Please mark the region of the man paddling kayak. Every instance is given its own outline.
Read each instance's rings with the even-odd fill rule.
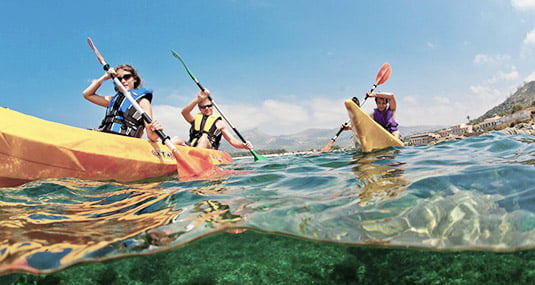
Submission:
[[[196,147],[214,149],[218,149],[220,144],[221,137],[224,137],[234,148],[245,149],[253,149],[252,145],[248,140],[244,143],[238,139],[234,137],[227,126],[223,121],[219,115],[213,113],[213,104],[209,90],[205,89],[206,90],[198,92],[196,98],[193,100],[183,108],[181,113],[186,121],[191,124],[189,141],[187,143],[177,137],[172,138],[172,142],[179,145],[188,145]],[[200,112],[196,114],[192,113],[193,110],[196,104]]]
[[[145,123],[143,119],[139,113],[121,92],[116,88],[117,93],[113,96],[102,96],[95,93],[101,86],[103,82],[112,78],[112,75],[118,78],[121,83],[131,94],[148,116],[152,118],[152,109],[151,102],[153,93],[151,91],[140,87],[141,85],[141,79],[136,70],[131,65],[123,64],[109,70],[98,79],[93,81],[83,92],[84,98],[93,103],[107,108],[106,115],[101,124],[99,130],[106,132],[124,135],[138,138],[142,136],[144,129],[147,129],[147,137],[154,142],[160,138],[154,131],[163,129],[158,121],[154,120],[149,124]]]
[[[368,91],[366,95],[369,97],[374,97],[376,104],[377,108],[375,108],[373,113],[369,114],[373,119],[384,128],[394,135],[396,138],[400,139],[400,133],[397,127],[399,125],[396,121],[396,108],[397,106],[395,96],[393,93],[381,92],[376,92],[378,93]],[[344,124],[340,127],[344,130],[351,130],[351,124]]]

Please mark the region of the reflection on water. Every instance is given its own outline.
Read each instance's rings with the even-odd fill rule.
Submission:
[[[157,184],[140,185],[136,188],[119,186],[111,184],[109,188],[120,188],[109,192],[98,189],[103,184],[91,183],[72,183],[68,180],[55,180],[53,184],[44,183],[29,184],[21,189],[3,190],[1,206],[2,223],[0,223],[0,236],[2,252],[1,258],[2,264],[1,270],[27,270],[33,272],[61,267],[86,258],[98,258],[106,255],[111,245],[154,227],[163,226],[176,211],[166,205],[172,191],[157,188]],[[85,191],[96,185],[97,191],[89,194]]]
[[[364,154],[355,154],[350,164],[354,165],[352,169],[358,181],[357,186],[360,190],[359,197],[359,205],[364,206],[375,200],[388,197],[395,198],[401,193],[405,191],[405,187],[409,184],[409,181],[403,178],[404,170],[404,163],[396,160],[396,156],[401,151],[389,149],[384,151]]]
[[[288,155],[255,162],[237,160],[234,164],[224,167],[240,173],[212,180],[181,182],[170,180],[140,184],[122,184],[59,179],[39,181],[14,188],[2,188],[0,196],[0,274],[14,271],[43,272],[55,271],[76,263],[165,251],[222,231],[236,233],[253,230],[333,243],[420,248],[438,250],[475,249],[497,251],[510,251],[535,248],[535,170],[532,163],[535,146],[530,138],[494,135],[428,146],[398,148],[363,154],[352,151],[325,153],[318,155]]]

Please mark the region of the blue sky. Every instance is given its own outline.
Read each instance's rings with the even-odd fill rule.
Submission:
[[[386,61],[393,67],[390,79],[376,90],[395,92],[398,104],[398,121],[403,125],[450,125],[466,121],[466,115],[475,118],[504,100],[526,81],[535,80],[535,0],[405,1],[381,0],[371,1],[235,0],[157,1],[21,1],[1,1],[0,36],[2,59],[0,82],[3,89],[0,105],[37,117],[85,128],[98,127],[105,110],[83,99],[81,92],[104,72],[85,40],[90,36],[110,65],[128,63],[137,68],[144,80],[144,87],[154,90],[154,116],[162,122],[168,134],[186,137],[189,127],[180,115],[180,109],[193,99],[198,90],[180,64],[170,53],[171,48],[180,54],[203,85],[212,91],[212,98],[240,131],[257,128],[271,135],[291,134],[310,128],[336,128],[348,118],[342,101],[355,96],[361,99],[373,83],[380,66]],[[100,95],[112,95],[113,87],[111,81],[100,88]],[[369,112],[374,104],[370,99],[364,107]]]

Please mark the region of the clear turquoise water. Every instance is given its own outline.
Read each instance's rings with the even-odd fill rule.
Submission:
[[[173,177],[162,181],[127,184],[59,179],[33,182],[16,188],[4,188],[0,193],[0,274],[0,282],[89,284],[100,283],[250,284],[294,283],[349,284],[405,283],[468,284],[492,280],[525,283],[535,281],[535,138],[531,136],[495,134],[427,146],[396,148],[365,154],[352,151],[278,156],[256,162],[250,158],[237,160],[223,168],[242,172],[212,181],[177,182]],[[37,276],[11,272],[42,273]]]

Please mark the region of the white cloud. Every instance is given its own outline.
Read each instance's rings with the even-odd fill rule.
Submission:
[[[462,122],[463,118],[470,114],[469,112],[473,112],[465,100],[461,101],[452,101],[446,96],[441,97],[434,97],[433,100],[419,100],[423,103],[409,104],[399,104],[397,115],[398,122],[403,126],[430,125],[441,125],[446,126],[456,124]]]
[[[478,64],[502,65],[509,62],[512,58],[508,55],[498,54],[498,55],[478,54],[473,58],[473,63]]]
[[[449,104],[450,102],[449,98],[447,97],[442,97],[436,96],[432,98],[434,99],[434,101],[439,104]]]
[[[522,45],[521,52],[521,56],[525,58],[531,56],[535,47],[535,29],[530,30],[532,31],[527,32],[523,40]]]
[[[475,94],[478,99],[478,100],[487,101],[491,101],[493,102],[502,97],[502,93],[499,90],[488,85],[476,85],[474,86],[470,86],[470,92],[471,90],[473,94]]]
[[[489,84],[493,84],[497,82],[506,81],[515,80],[519,78],[519,74],[515,67],[514,66],[510,72],[508,72],[498,71],[493,77],[487,80],[488,85]]]
[[[167,105],[153,105],[153,117],[159,121],[164,128],[164,132],[171,137],[178,136],[182,138],[186,138],[189,131],[189,127],[186,123],[181,114],[181,108],[176,107]]]
[[[304,96],[289,95],[280,100],[268,99],[255,103],[248,104],[242,103],[234,103],[218,104],[222,111],[240,132],[256,128],[270,135],[280,135],[296,133],[310,128],[329,129],[335,129],[349,118],[342,102],[348,98],[316,97],[311,97],[304,100]],[[495,76],[477,85],[473,85],[462,97],[457,94],[433,94],[433,96],[414,94],[399,96],[397,117],[401,126],[428,125],[451,125],[464,122],[467,115],[474,118],[481,115],[487,110],[504,100],[506,96],[505,88],[497,87],[499,81],[512,80],[519,77],[518,73],[515,68],[508,72],[497,72]],[[179,107],[163,105],[154,105],[154,117],[161,121],[167,134],[171,136],[179,136],[187,140],[189,132],[189,126],[181,116]],[[366,113],[370,113],[375,106],[372,100],[368,100],[363,108]],[[531,77],[535,79],[535,72]]]
[[[486,81],[484,84],[471,86],[469,91],[465,94],[442,94],[431,97],[422,95],[414,95],[403,97],[398,105],[397,117],[399,123],[403,126],[426,125],[441,125],[448,126],[460,123],[465,122],[468,115],[473,118],[477,117],[485,113],[489,109],[502,102],[505,98],[505,93],[501,90],[490,85]]]
[[[344,98],[331,99],[311,98],[307,100],[301,100],[292,96],[285,98],[285,102],[270,99],[262,101],[257,104],[245,104],[241,103],[237,104],[225,105],[218,104],[218,106],[224,114],[239,131],[247,130],[257,128],[266,133],[273,135],[290,134],[311,128],[319,128],[321,129],[336,128],[348,118],[343,104]],[[187,139],[189,132],[189,126],[182,117],[180,113],[181,108],[165,105],[154,105],[153,108],[154,117],[160,121],[164,127],[164,131],[171,136],[177,136]]]
[[[400,99],[404,101],[402,102],[405,102],[409,104],[415,104],[419,101],[418,100],[415,96],[407,95],[409,96],[404,96]]]
[[[523,41],[523,45],[526,47],[530,46],[534,46],[535,44],[535,29],[529,31],[526,35]]]
[[[524,79],[524,82],[528,82],[535,81],[535,72],[534,72],[530,74]]]
[[[520,10],[527,10],[534,9],[535,7],[535,0],[511,0],[511,3],[514,8]]]

